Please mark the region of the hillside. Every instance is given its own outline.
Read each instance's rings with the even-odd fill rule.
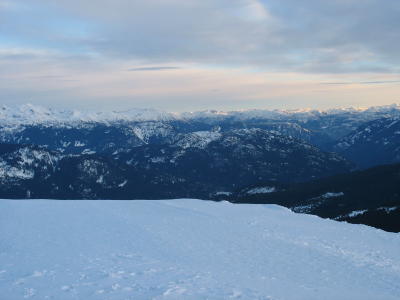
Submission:
[[[227,198],[234,202],[249,203],[272,203],[285,206],[296,212],[314,214],[326,218],[330,218],[349,222],[366,224],[390,231],[400,232],[400,164],[374,167],[366,170],[348,173],[300,184],[272,186],[272,183],[245,188]]]
[[[385,118],[372,121],[362,125],[354,131],[347,135],[336,143],[332,149],[334,151],[354,162],[360,167],[365,168],[377,165],[400,162],[400,118]]]
[[[81,154],[69,154],[56,150],[49,150],[45,145],[18,145],[0,144],[0,198],[26,198],[87,199],[152,199],[186,197],[197,197],[208,198],[210,194],[220,190],[233,191],[241,185],[268,180],[275,180],[285,182],[297,182],[345,172],[351,169],[352,164],[335,154],[324,152],[303,141],[274,132],[260,129],[244,129],[225,132],[216,132],[198,131],[177,136],[174,142],[165,144],[149,143],[108,153],[97,153],[91,150]]]

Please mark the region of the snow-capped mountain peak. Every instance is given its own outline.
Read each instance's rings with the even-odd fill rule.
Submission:
[[[138,108],[121,111],[114,111],[102,112],[79,110],[60,110],[29,104],[24,104],[17,106],[2,106],[0,109],[0,121],[2,125],[22,125],[35,124],[58,123],[92,122],[134,121],[136,122],[151,121],[164,121],[171,120],[175,118],[174,114],[152,109],[146,109]]]
[[[400,104],[394,104],[390,105],[365,108],[338,108],[325,110],[305,109],[279,110],[258,109],[231,111],[221,111],[213,110],[176,113],[147,108],[139,108],[117,111],[64,110],[44,107],[31,104],[22,104],[24,105],[6,106],[0,107],[0,124],[5,125],[18,125],[35,124],[58,123],[93,122],[103,122],[130,121],[134,122],[157,121],[186,120],[186,121],[197,120],[216,122],[227,119],[233,119],[239,121],[255,119],[284,120],[295,120],[303,122],[320,118],[324,116],[338,116],[342,115],[353,116],[358,119],[362,119],[366,121],[382,117],[393,117],[400,116]]]

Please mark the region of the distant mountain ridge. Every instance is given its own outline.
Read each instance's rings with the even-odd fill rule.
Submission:
[[[4,107],[0,109],[0,198],[109,199],[161,199],[172,198],[231,199],[238,197],[244,201],[289,194],[281,189],[296,184],[295,192],[290,195],[290,203],[281,203],[299,212],[314,213],[322,216],[368,224],[389,230],[397,229],[396,225],[388,225],[398,211],[396,202],[391,204],[378,194],[385,194],[385,173],[373,172],[369,181],[359,185],[374,186],[373,177],[380,183],[377,194],[373,191],[364,195],[357,186],[354,193],[344,188],[358,181],[358,174],[349,172],[377,165],[400,162],[400,105],[393,105],[366,109],[304,110],[291,111],[275,110],[256,110],[229,112],[210,111],[178,114],[161,112],[150,109],[136,109],[118,112],[94,112],[54,110],[30,105],[15,107]],[[326,188],[302,198],[301,191],[326,178]],[[329,188],[332,174],[347,179],[337,188]],[[365,206],[361,198],[369,199],[373,194],[372,206]],[[395,199],[400,192],[392,188],[386,189]]]
[[[22,125],[45,124],[74,124],[78,122],[102,122],[127,121],[157,121],[170,120],[174,119],[174,114],[160,111],[153,109],[138,109],[140,108],[122,111],[112,111],[102,112],[79,110],[62,110],[33,105],[31,104],[23,104],[25,105],[7,106],[2,106],[0,109],[0,125]]]
[[[5,105],[0,108],[0,124],[4,125],[7,124],[17,125],[24,124],[67,123],[82,122],[103,122],[126,121],[136,122],[149,121],[195,120],[204,122],[211,121],[217,122],[222,120],[233,119],[239,121],[254,119],[285,120],[296,120],[304,123],[312,120],[329,116],[334,116],[345,115],[349,118],[360,119],[366,121],[383,117],[400,116],[400,104],[396,104],[366,108],[340,108],[323,110],[303,109],[281,110],[256,109],[236,111],[220,111],[214,110],[191,112],[175,113],[162,111],[154,109],[147,109],[139,108],[117,111],[63,110],[50,108],[29,104],[8,106]]]
[[[396,118],[400,117],[400,106],[395,104],[390,106],[375,107],[367,109],[337,109],[324,111],[310,110],[287,111],[281,110],[256,110],[229,112],[212,111],[189,113],[167,113],[149,109],[136,109],[118,112],[100,112],[57,110],[28,105],[11,107],[3,106],[0,110],[0,142],[7,143],[44,145],[50,149],[68,153],[94,153],[116,151],[149,143],[170,143],[177,139],[179,135],[194,132],[208,131],[209,132],[256,128],[279,132],[281,134],[303,140],[326,151],[341,151],[336,145],[341,139],[356,132],[358,128],[366,123],[380,119]]]

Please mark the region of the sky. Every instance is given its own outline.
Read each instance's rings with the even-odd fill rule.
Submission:
[[[29,103],[51,107],[99,109],[153,108],[170,111],[187,111],[213,109],[222,110],[252,109],[257,108],[270,109],[362,107],[400,103],[400,0],[166,0],[0,0],[0,105]]]

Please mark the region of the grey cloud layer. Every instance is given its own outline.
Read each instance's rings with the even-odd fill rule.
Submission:
[[[130,71],[154,71],[171,70],[178,70],[181,68],[179,67],[163,67],[159,66],[161,67],[141,67],[131,68],[127,70]]]
[[[333,0],[329,1],[313,0],[271,0],[263,2],[256,0],[158,0],[139,1],[125,0],[60,0],[56,2],[48,0],[31,0],[28,8],[37,14],[24,14],[24,10],[2,11],[7,17],[0,25],[11,36],[15,30],[15,35],[35,45],[34,38],[40,39],[39,46],[57,47],[61,50],[92,53],[115,59],[133,59],[152,64],[175,62],[233,66],[252,66],[264,70],[277,70],[311,72],[400,72],[400,2],[396,0]],[[26,6],[27,1],[16,0],[12,2]],[[43,16],[43,9],[54,14]],[[57,23],[58,31],[48,25]],[[72,30],[62,25],[70,22]],[[18,23],[24,17],[23,26]],[[45,20],[37,21],[41,18],[49,18]]]

